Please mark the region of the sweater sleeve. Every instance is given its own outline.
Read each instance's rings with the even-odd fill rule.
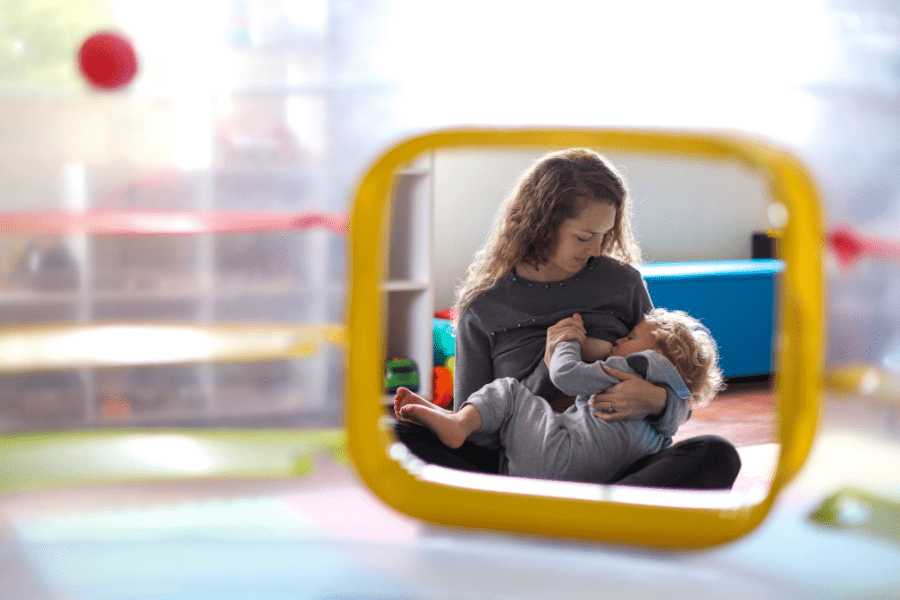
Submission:
[[[462,405],[474,392],[495,379],[491,354],[491,343],[489,335],[471,311],[465,311],[460,315],[457,325],[454,378],[454,410],[458,410]]]
[[[666,385],[660,385],[667,393],[666,407],[663,414],[659,418],[649,420],[650,425],[658,432],[662,435],[670,437],[675,435],[679,427],[689,419],[692,413],[685,401],[673,389]]]
[[[585,395],[592,395],[603,391],[620,381],[606,373],[602,367],[605,363],[614,368],[630,372],[625,360],[620,357],[611,357],[605,361],[600,361],[588,363],[582,361],[580,347],[576,341],[566,341],[558,344],[551,358],[550,365],[550,377],[554,385],[564,393],[572,396]]]

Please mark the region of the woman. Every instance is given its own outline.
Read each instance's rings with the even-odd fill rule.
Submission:
[[[457,292],[457,332],[454,395],[456,406],[485,384],[502,377],[514,377],[560,412],[574,402],[551,383],[548,367],[556,343],[574,336],[582,342],[582,358],[589,362],[605,355],[614,340],[627,334],[653,306],[644,281],[633,265],[640,261],[640,252],[632,232],[629,198],[623,177],[601,156],[591,150],[573,149],[545,155],[527,171],[501,207],[491,235],[470,266],[467,279]],[[717,436],[704,436],[686,441],[649,456],[629,468],[616,484],[702,489],[731,488],[741,462],[732,444]],[[592,399],[605,420],[646,419],[663,435],[672,435],[691,414],[683,400],[671,390],[612,369],[608,372],[623,381]],[[454,468],[498,474],[505,458],[497,436],[470,442],[455,450],[445,447],[428,429],[412,423],[398,422],[395,429],[400,440],[424,461]]]

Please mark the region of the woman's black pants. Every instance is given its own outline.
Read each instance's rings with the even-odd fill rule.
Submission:
[[[741,467],[740,458],[734,445],[725,438],[715,435],[703,435],[684,440],[661,451],[642,458],[629,467],[623,475],[612,484],[661,488],[708,490],[731,489]],[[499,467],[499,455],[497,451],[486,449],[467,442],[460,449],[449,449],[427,428],[414,423],[395,421],[395,432],[399,440],[414,454],[425,462],[461,470],[497,474]]]

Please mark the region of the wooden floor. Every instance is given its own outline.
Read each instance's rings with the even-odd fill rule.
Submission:
[[[728,389],[709,405],[694,412],[690,420],[680,427],[674,439],[675,442],[698,435],[711,434],[721,435],[738,447],[753,446],[777,442],[777,422],[773,392],[768,382],[737,382],[729,385]]]

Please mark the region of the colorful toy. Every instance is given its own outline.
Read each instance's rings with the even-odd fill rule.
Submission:
[[[444,408],[448,407],[452,403],[453,397],[453,376],[451,370],[444,366],[436,366],[433,370],[433,395],[432,402],[437,405]]]
[[[419,390],[420,381],[418,368],[414,362],[407,358],[390,358],[385,363],[384,386],[385,393],[394,393],[401,387],[405,387],[414,392]]]
[[[453,308],[448,308],[434,313],[435,318],[447,320],[451,322],[455,320],[456,316],[456,310]]]
[[[451,321],[439,318],[435,318],[433,322],[433,341],[434,347],[433,364],[443,366],[448,358],[455,355],[455,330]]]

